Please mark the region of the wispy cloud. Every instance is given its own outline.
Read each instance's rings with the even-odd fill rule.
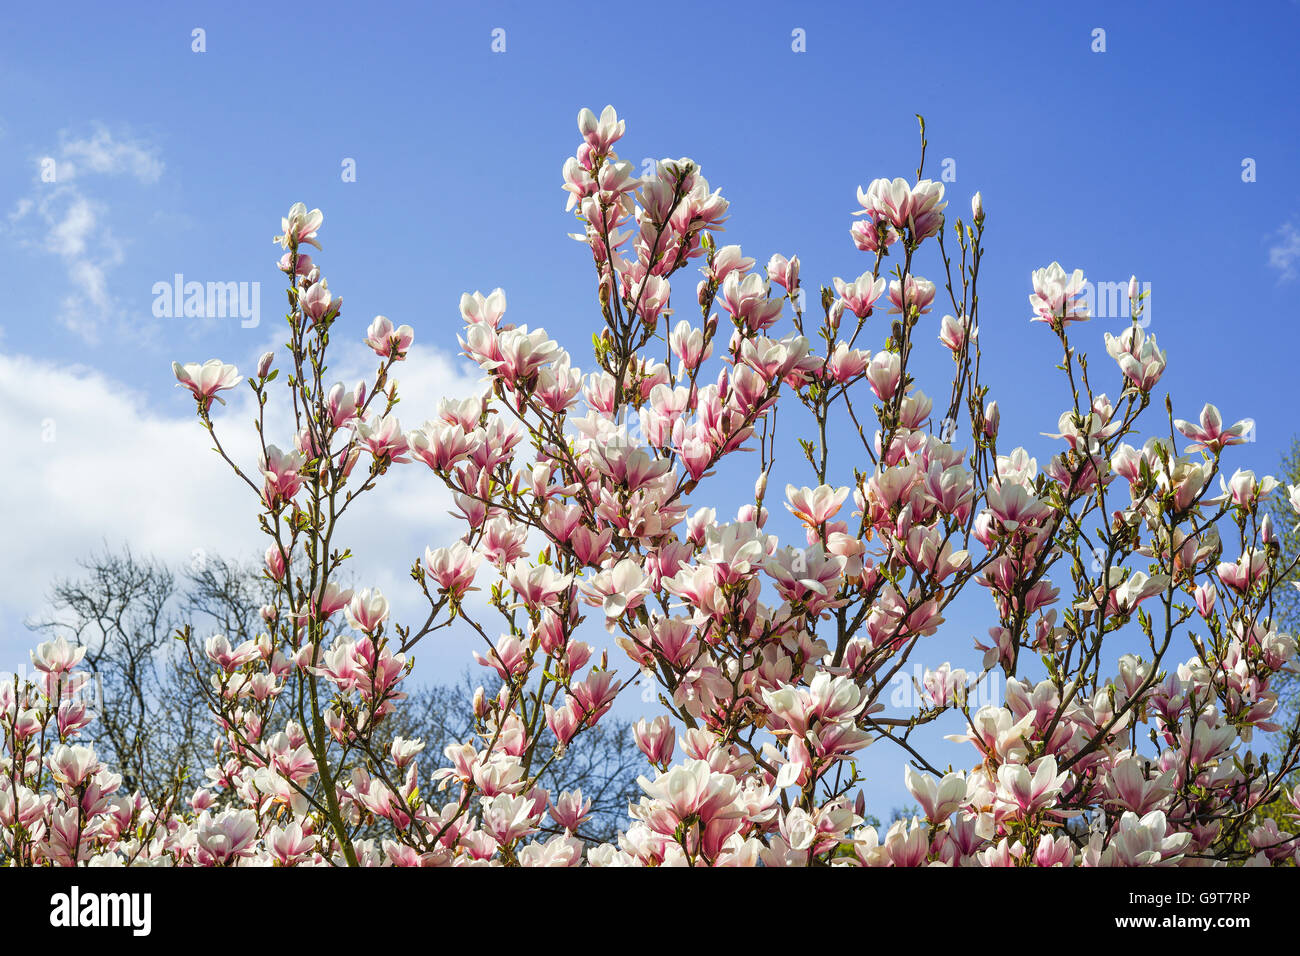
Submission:
[[[60,134],[61,146],[60,152],[59,179],[66,182],[89,173],[111,175],[127,174],[145,184],[156,182],[161,177],[164,167],[155,148],[144,142],[128,139],[116,139],[103,125],[96,125],[93,135],[88,138],[70,139],[66,131]]]
[[[60,303],[59,321],[91,342],[97,341],[100,328],[117,313],[108,275],[125,261],[124,243],[111,230],[109,205],[92,194],[87,181],[94,177],[128,177],[146,186],[157,181],[165,168],[154,146],[126,135],[116,136],[101,124],[96,124],[90,135],[77,138],[65,130],[59,136],[59,147],[49,155],[36,157],[37,175],[32,194],[19,200],[7,217],[21,243],[37,247],[62,259],[71,287]]]
[[[99,548],[125,545],[180,568],[210,554],[242,560],[257,559],[267,544],[256,523],[257,500],[212,451],[212,440],[196,420],[188,394],[177,388],[174,400],[159,402],[92,368],[0,352],[0,439],[8,452],[0,458],[0,525],[9,541],[23,542],[23,557],[0,575],[0,623],[9,624],[50,612],[42,597],[54,579],[75,572],[75,560]],[[390,469],[377,493],[358,498],[341,531],[356,559],[347,563],[358,575],[357,586],[380,586],[404,621],[423,616],[427,610],[407,571],[427,546],[448,545],[464,529],[448,515],[454,502],[425,466],[415,462]],[[434,415],[439,397],[471,395],[482,388],[464,365],[443,351],[414,345],[401,381],[401,405],[412,425]],[[256,412],[250,389],[225,393],[228,405],[213,407],[222,445],[247,474],[255,475],[260,445],[250,423]],[[374,355],[358,342],[341,343],[331,372],[349,384],[368,375]],[[283,448],[293,448],[295,427],[279,389],[268,410],[267,438]],[[26,633],[0,626],[0,669],[25,662]],[[464,664],[464,648],[428,648],[421,657]],[[240,367],[248,368],[256,353],[252,350]],[[179,355],[184,360],[209,357]]]
[[[1290,281],[1296,279],[1300,272],[1300,232],[1294,223],[1287,222],[1274,235],[1274,241],[1269,250],[1269,265],[1279,272],[1280,281]]]

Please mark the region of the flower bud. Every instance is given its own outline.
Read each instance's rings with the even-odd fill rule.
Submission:
[[[845,309],[845,305],[844,301],[837,298],[828,311],[828,324],[832,335],[838,332]]]
[[[637,746],[652,764],[665,765],[671,761],[675,745],[675,735],[669,718],[664,714],[648,723],[644,718],[640,720],[633,726],[633,737]]]
[[[1214,588],[1207,583],[1201,583],[1195,590],[1194,597],[1197,608],[1202,617],[1207,618],[1213,613],[1217,598]]]
[[[1139,294],[1138,282],[1136,276],[1132,274],[1128,286],[1128,297],[1130,301],[1136,301]]]
[[[987,404],[984,415],[984,432],[987,437],[992,438],[996,438],[1000,423],[1000,413],[997,401],[995,400]]]
[[[974,223],[978,225],[982,223],[985,216],[982,204],[982,198],[981,193],[977,191],[972,198],[971,203],[972,214]]]
[[[273,351],[267,351],[261,357],[258,364],[257,371],[259,379],[265,379],[269,373],[274,356]]]
[[[265,559],[266,566],[270,575],[274,580],[279,581],[283,579],[285,572],[285,561],[279,545],[272,545],[266,550]]]

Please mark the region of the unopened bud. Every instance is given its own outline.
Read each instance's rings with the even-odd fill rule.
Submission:
[[[1213,613],[1217,599],[1215,589],[1207,583],[1203,583],[1195,588],[1194,597],[1197,608],[1202,617],[1208,618]]]
[[[984,432],[987,437],[991,438],[995,438],[998,432],[1000,421],[1000,413],[997,401],[996,400],[989,403],[986,407],[984,417]]]
[[[1136,301],[1139,294],[1138,280],[1134,274],[1130,279],[1128,286],[1128,297],[1130,301]]]
[[[845,309],[845,305],[843,300],[837,299],[831,306],[827,314],[829,326],[832,336],[838,331]]]
[[[982,223],[985,216],[982,201],[981,193],[977,191],[972,198],[971,203],[972,214],[974,223],[978,225]]]
[[[263,354],[259,360],[257,372],[259,379],[265,379],[269,373],[274,356],[273,351],[268,351]]]
[[[761,502],[764,498],[768,480],[768,472],[764,471],[755,482],[755,488],[754,492],[756,501]]]

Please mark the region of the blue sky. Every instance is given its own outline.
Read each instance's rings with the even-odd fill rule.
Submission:
[[[1054,336],[1028,321],[1029,272],[1055,260],[1098,281],[1125,281],[1131,273],[1151,284],[1151,328],[1171,363],[1165,377],[1178,417],[1195,418],[1204,402],[1217,401],[1226,419],[1255,418],[1257,441],[1233,452],[1228,465],[1270,472],[1298,429],[1291,396],[1300,265],[1300,144],[1294,104],[1300,5],[1280,1],[1239,8],[1207,3],[690,5],[677,14],[657,5],[315,3],[308,8],[242,4],[64,4],[57,17],[31,4],[12,9],[0,41],[0,424],[7,493],[0,509],[11,565],[0,587],[0,665],[20,666],[45,585],[91,547],[128,541],[175,562],[258,547],[252,513],[207,447],[169,365],[219,356],[245,368],[282,337],[274,236],[283,212],[298,199],[325,211],[321,263],[355,340],[377,312],[415,326],[419,347],[401,379],[409,385],[399,413],[409,428],[429,416],[438,395],[468,389],[476,378],[455,356],[461,292],[505,287],[511,321],[544,327],[581,361],[598,319],[588,254],[569,238],[559,167],[577,146],[576,111],[614,103],[629,129],[618,150],[627,159],[690,156],[733,205],[722,240],[757,258],[798,252],[810,288],[870,267],[848,238],[856,188],[879,176],[912,176],[917,158],[916,112],[927,117],[930,177],[951,160],[950,211],[964,216],[977,188],[989,215],[981,300],[985,379],[1003,409],[1003,431],[1043,458],[1066,396],[1057,374]],[[356,530],[359,572],[401,601],[406,568],[426,544],[445,543],[451,526],[429,476],[400,476],[405,501],[365,511]],[[153,287],[179,273],[190,281],[261,282],[261,320],[155,318]],[[943,631],[933,662],[978,663],[969,641],[987,625],[972,617]],[[421,675],[455,674],[473,646],[462,635],[421,651]],[[1114,378],[1101,338],[1125,321],[1095,318],[1076,338]],[[55,159],[56,182],[42,182],[42,159]],[[943,372],[938,343],[921,360]],[[338,367],[366,367],[358,347]],[[233,404],[225,434],[244,429]],[[490,49],[496,28],[505,31],[505,52]],[[806,51],[792,50],[793,30],[805,31]],[[205,52],[192,51],[194,29],[204,30]],[[340,176],[346,159],[355,160],[356,182]],[[902,802],[891,780],[878,799]]]

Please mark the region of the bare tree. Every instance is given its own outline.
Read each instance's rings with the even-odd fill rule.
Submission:
[[[210,733],[210,721],[195,687],[196,676],[190,671],[172,636],[181,620],[174,573],[154,559],[140,558],[126,548],[117,553],[106,549],[78,563],[84,574],[55,581],[48,597],[54,613],[27,626],[51,637],[60,636],[86,648],[85,665],[93,673],[98,717],[86,730],[97,750],[123,775],[125,783],[156,798],[185,784],[201,767],[201,756]]]
[[[270,600],[270,585],[259,566],[201,554],[178,574],[155,559],[138,557],[127,547],[116,553],[106,548],[78,563],[83,573],[55,582],[48,597],[54,613],[27,626],[50,636],[62,636],[87,649],[86,664],[100,684],[99,718],[87,729],[97,750],[127,781],[155,798],[203,785],[215,731],[200,685],[209,673],[195,674],[178,633],[187,633],[200,642],[211,633],[223,633],[233,644],[254,638],[264,629],[259,608]],[[550,765],[539,784],[554,794],[579,787],[592,801],[592,816],[582,833],[598,840],[612,839],[639,791],[635,776],[647,767],[626,721],[608,720],[580,736]],[[478,684],[468,671],[458,683],[425,686],[412,692],[410,702],[391,717],[387,737],[421,738],[426,745],[418,760],[422,782],[443,764],[445,747],[470,740],[474,734],[472,699]],[[550,752],[555,743],[547,729],[539,746]],[[486,694],[498,691],[496,676],[484,682]],[[384,827],[364,824],[358,829],[380,835]]]
[[[626,826],[629,804],[642,793],[635,777],[649,768],[645,757],[635,745],[630,722],[610,717],[575,738],[560,757],[548,766],[537,782],[555,798],[561,791],[581,788],[584,798],[591,798],[591,818],[582,828],[582,836],[601,842],[614,841],[620,828]],[[480,685],[489,697],[499,691],[501,685],[498,677],[480,681],[467,669],[459,683],[427,686],[412,694],[390,728],[391,736],[419,737],[427,744],[419,756],[420,778],[426,781],[434,770],[446,764],[442,753],[447,746],[468,741],[473,737],[473,696]],[[543,729],[538,752],[551,754],[557,742],[548,729]]]

